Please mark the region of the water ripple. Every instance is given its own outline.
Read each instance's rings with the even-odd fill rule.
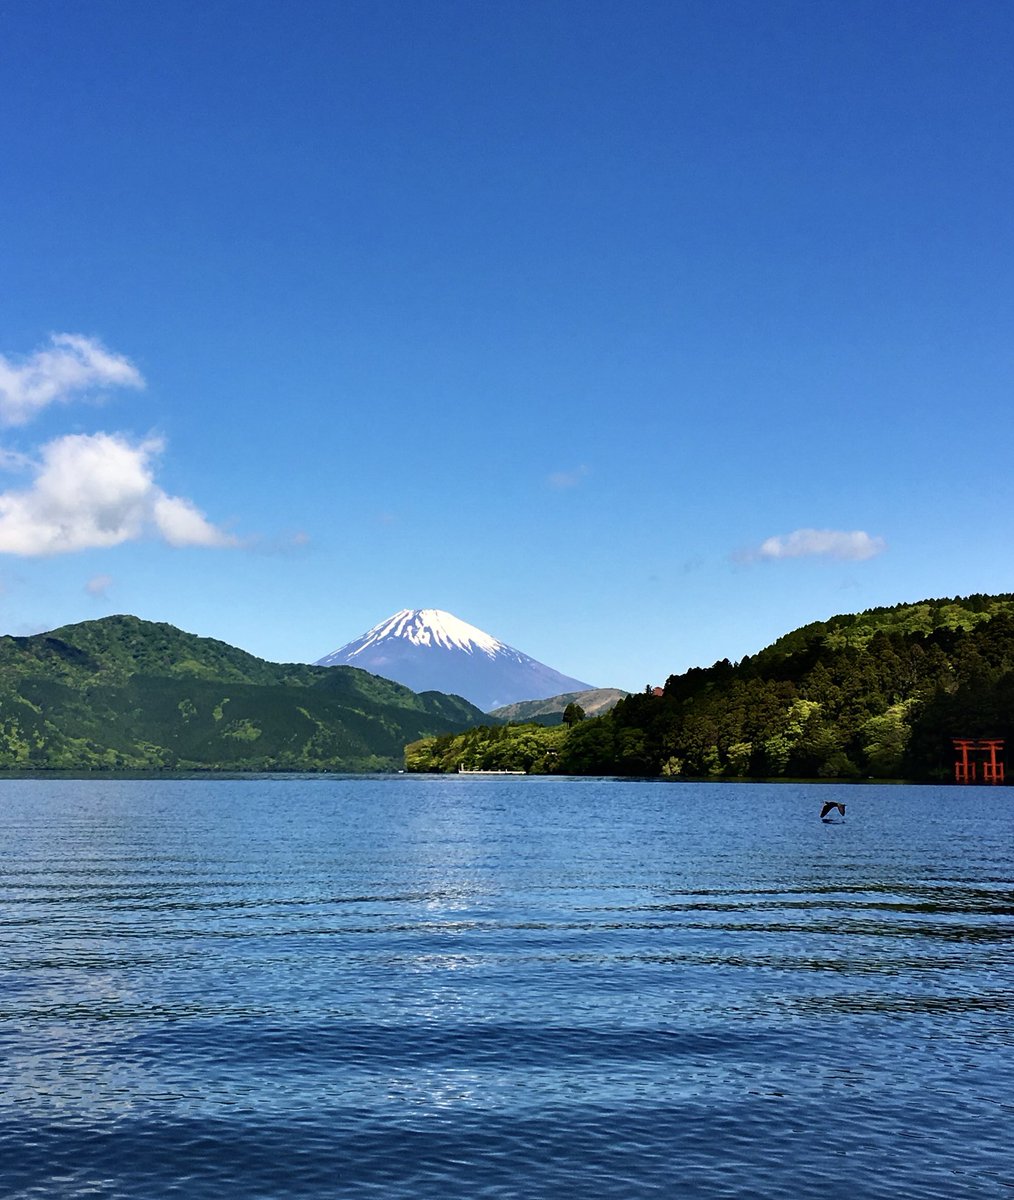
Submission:
[[[1008,1130],[1014,1106],[1014,868],[1011,806],[1004,789],[855,788],[847,826],[823,827],[814,815],[826,790],[792,785],[750,788],[752,822],[735,787],[590,780],[430,780],[407,778],[6,782],[0,897],[0,1196],[126,1200],[316,1197],[455,1200],[797,1198],[801,1200],[980,1200],[1014,1193]]]

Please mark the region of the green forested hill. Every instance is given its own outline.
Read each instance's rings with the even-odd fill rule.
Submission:
[[[553,732],[552,741],[530,726],[427,739],[407,748],[406,761],[414,771],[490,765],[572,773],[659,774],[678,777],[800,777],[950,779],[952,760],[950,737],[1003,737],[1014,749],[1014,594],[925,601],[837,617],[796,629],[757,654],[734,664],[727,660],[668,678],[661,697],[646,693],[623,699],[608,715]]]
[[[488,718],[464,700],[435,693],[416,694],[399,685],[354,668],[269,663],[225,643],[186,633],[170,625],[147,622],[131,616],[117,616],[64,627],[32,637],[0,637],[0,769],[94,769],[371,770],[400,765],[404,742],[426,735],[465,728]]]

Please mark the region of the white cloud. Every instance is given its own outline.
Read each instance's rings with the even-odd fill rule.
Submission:
[[[877,556],[887,548],[883,538],[870,535],[862,530],[850,531],[800,529],[786,535],[779,535],[768,538],[757,548],[748,554],[748,558],[773,560],[804,557],[825,557],[839,560],[860,561]]]
[[[104,574],[99,574],[89,579],[85,586],[85,591],[94,598],[99,599],[105,599],[112,584],[113,580],[111,576]]]
[[[163,448],[158,438],[134,445],[123,436],[101,433],[93,435],[69,435],[44,444],[31,487],[0,493],[0,552],[24,556],[43,556],[116,545],[154,532],[173,546],[235,546],[236,540],[210,523],[188,500],[169,496],[154,482],[151,462]]]
[[[572,470],[552,472],[547,478],[549,485],[555,489],[562,490],[577,487],[589,473],[589,468],[584,464]]]
[[[234,544],[234,540],[209,523],[202,513],[187,499],[168,496],[155,487],[152,492],[152,516],[155,527],[166,542],[176,547],[191,546],[210,546]]]
[[[38,350],[19,364],[0,354],[0,422],[8,426],[23,425],[49,404],[68,400],[75,394],[105,387],[143,388],[145,382],[139,371],[127,358],[109,351],[99,342],[81,334],[52,334],[49,347]]]

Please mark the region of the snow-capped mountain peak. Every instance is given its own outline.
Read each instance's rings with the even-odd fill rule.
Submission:
[[[570,691],[584,690],[593,686],[564,675],[446,611],[435,609],[403,609],[371,628],[366,633],[317,661],[320,666],[351,665],[399,682],[417,691],[438,691],[462,696],[486,711],[521,700],[540,699]]]
[[[443,610],[433,609],[403,609],[371,629],[357,641],[357,649],[351,652],[350,657],[360,654],[384,639],[397,638],[406,640],[416,646],[440,646],[450,649],[456,648],[471,654],[478,650],[492,658],[509,647],[476,627]]]

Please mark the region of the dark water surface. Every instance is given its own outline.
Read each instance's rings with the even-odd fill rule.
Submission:
[[[0,781],[0,1195],[5,1197],[253,1200],[278,1197],[491,1198],[961,1198],[1014,1196],[1014,798],[1010,789],[729,785],[501,778],[312,778],[189,781]],[[822,825],[818,805],[833,796],[849,803],[844,824]]]

